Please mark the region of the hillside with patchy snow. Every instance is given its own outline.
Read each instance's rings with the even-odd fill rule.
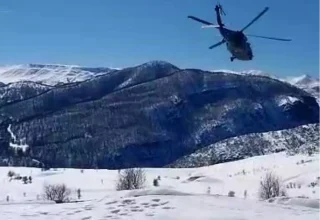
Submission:
[[[168,166],[173,167],[180,168],[189,167],[196,167],[207,166],[227,161],[232,161],[254,156],[268,154],[276,152],[284,151],[288,154],[295,154],[300,153],[307,154],[311,154],[315,152],[319,152],[319,123],[313,124],[305,125],[290,129],[266,132],[262,133],[255,133],[229,138],[200,149],[193,153],[185,156],[181,158]]]

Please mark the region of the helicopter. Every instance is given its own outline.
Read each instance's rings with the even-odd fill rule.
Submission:
[[[194,16],[189,16],[187,17],[203,24],[202,28],[214,28],[218,29],[223,38],[221,41],[209,47],[210,50],[225,43],[228,51],[233,55],[230,57],[231,63],[236,59],[244,61],[248,61],[253,59],[253,53],[249,42],[247,36],[266,39],[282,41],[291,41],[291,39],[287,39],[263,36],[246,34],[246,36],[243,32],[254,23],[263,15],[269,10],[269,7],[265,7],[263,11],[262,11],[244,27],[240,30],[237,31],[226,28],[221,19],[221,15],[226,15],[220,3],[218,3],[215,8],[218,26],[212,23],[201,19]]]

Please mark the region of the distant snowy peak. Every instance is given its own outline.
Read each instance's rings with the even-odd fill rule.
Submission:
[[[37,82],[50,85],[55,85],[61,83],[75,82],[82,81],[92,78],[92,77],[108,73],[116,69],[113,68],[97,67],[98,68],[82,67],[75,65],[46,64],[28,64],[26,65],[20,65],[8,66],[0,67],[0,82],[5,83],[11,83],[21,81],[30,81]]]
[[[305,87],[308,87],[319,86],[319,79],[317,78],[315,78],[305,74],[306,75],[304,75],[297,77],[289,77],[285,80],[288,82],[294,85]]]
[[[250,70],[240,71],[236,71],[225,69],[217,69],[210,72],[219,72],[235,74],[244,75],[256,75],[267,76],[272,77],[271,75],[262,71],[258,70]]]
[[[287,82],[293,85],[301,86],[306,85],[311,85],[311,84],[315,85],[319,85],[319,79],[306,74],[300,76],[296,76],[294,77],[290,76],[285,78],[281,78],[275,75],[259,70],[251,70],[237,71],[225,69],[217,69],[215,70],[210,71],[213,72],[219,72],[235,74],[244,75],[258,75],[265,76]]]
[[[225,69],[217,69],[210,72],[215,72],[215,73],[219,72],[235,74],[242,75],[256,75],[265,76],[291,84],[304,90],[311,94],[317,98],[319,97],[319,86],[320,88],[319,78],[316,78],[306,74],[300,76],[294,77],[289,77],[281,78],[271,74],[258,70],[254,70],[236,71]]]
[[[173,69],[178,70],[180,69],[176,66],[168,62],[159,60],[155,60],[151,61],[144,63],[140,65],[138,65],[138,68],[141,69],[152,69],[156,68],[160,69],[158,68],[167,69]]]
[[[319,82],[319,78],[316,78],[309,75],[301,75],[303,76],[295,77],[289,77],[283,80],[288,82],[290,82],[289,83],[298,87],[306,91],[311,94],[317,98],[318,103],[320,103],[319,97],[320,99],[319,90],[320,85]]]

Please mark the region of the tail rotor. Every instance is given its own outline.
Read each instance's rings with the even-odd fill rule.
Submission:
[[[219,10],[220,14],[221,15],[226,16],[226,14],[221,4],[219,3],[218,2],[217,6]]]

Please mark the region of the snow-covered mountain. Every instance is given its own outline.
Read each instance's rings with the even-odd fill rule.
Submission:
[[[242,75],[254,75],[267,76],[272,77],[272,75],[268,73],[264,72],[260,70],[251,70],[237,71],[225,69],[218,69],[211,71],[214,72],[219,72],[230,73]]]
[[[253,70],[237,71],[225,69],[217,69],[210,72],[220,72],[237,74],[242,75],[256,75],[265,76],[285,82],[289,83],[302,89],[306,91],[316,97],[319,104],[319,78],[313,77],[307,74],[304,74],[300,76],[296,76],[294,77],[290,76],[283,78],[277,76],[260,70]]]
[[[310,75],[305,74],[297,77],[288,77],[286,80],[292,84],[303,86],[309,85],[313,85],[319,83],[319,79],[316,79],[310,76]]]
[[[5,83],[9,83],[21,81],[30,81],[37,82],[50,85],[55,85],[61,83],[75,82],[82,81],[89,79],[93,77],[111,72],[116,69],[101,67],[94,68],[88,67],[83,67],[72,65],[46,64],[30,64],[26,65],[19,65],[0,67],[0,82]]]
[[[180,69],[169,63],[161,61],[153,61],[136,66],[114,71],[82,82],[50,87],[42,87],[36,90],[26,88],[25,93],[21,98],[18,91],[7,97],[8,103],[0,104],[0,156],[4,159],[12,158],[9,164],[20,165],[30,165],[33,158],[54,167],[95,167],[116,169],[131,166],[146,166],[158,167],[167,165],[182,157],[207,146],[228,138],[247,134],[287,129],[307,124],[319,122],[319,106],[313,96],[291,84],[260,75],[241,75],[229,73],[213,73],[197,69]],[[26,152],[26,160],[15,158],[9,143],[31,146]],[[16,137],[14,141],[12,134]]]
[[[315,96],[319,99],[319,78],[315,78],[309,75],[306,74],[301,76],[295,77],[289,77],[285,79],[284,80],[300,88],[301,88]]]

